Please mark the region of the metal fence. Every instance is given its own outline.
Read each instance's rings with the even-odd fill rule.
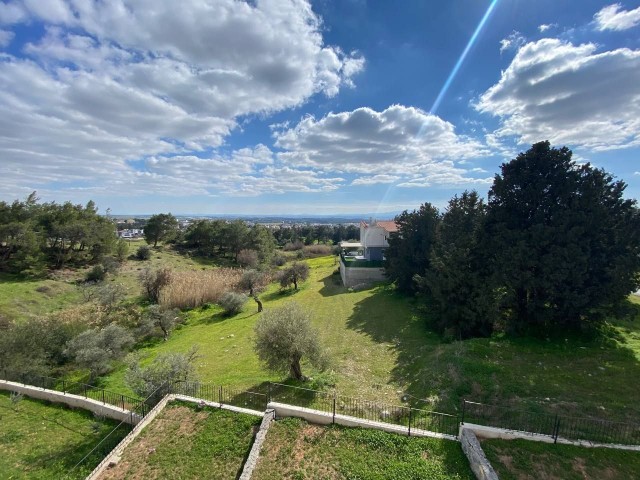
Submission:
[[[606,443],[626,445],[640,445],[640,424],[634,424],[610,421],[606,420],[527,411],[525,410],[467,401],[463,401],[462,423],[469,423],[549,436],[556,441],[559,437],[571,440],[580,440],[601,443]]]
[[[214,402],[260,411],[266,410],[268,399],[268,395],[263,393],[256,392],[219,385],[209,384],[197,382],[191,382],[179,381],[172,384],[171,389],[171,393],[180,394]]]
[[[308,408],[331,414],[335,420],[335,415],[343,415],[365,420],[407,427],[408,434],[417,429],[456,436],[458,435],[459,417],[455,415],[415,408],[409,405],[396,405],[359,399],[341,395],[277,383],[269,383],[269,394],[270,401]]]
[[[3,369],[2,374],[5,380],[55,391],[61,392],[64,394],[71,394],[98,401],[102,403],[118,407],[132,412],[144,417],[155,404],[151,401],[113,392],[102,388],[78,382],[72,382],[67,380],[49,377],[31,373],[21,373]]]

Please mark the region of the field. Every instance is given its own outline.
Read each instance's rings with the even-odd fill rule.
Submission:
[[[0,392],[0,477],[11,479],[43,479],[62,478],[116,426],[117,422],[96,419],[91,413],[81,410],[72,410],[56,404],[49,404],[25,398],[14,404],[7,392]],[[83,479],[102,459],[103,455],[93,455],[79,467],[72,471],[69,479]],[[127,433],[123,430],[118,438],[122,438]]]
[[[555,445],[523,440],[491,440],[482,442],[482,447],[501,480],[626,480],[638,478],[640,470],[640,452],[635,452],[597,448],[586,448],[564,445]]]
[[[373,430],[335,426],[321,427],[296,419],[277,420],[269,429],[253,478],[259,480],[268,480],[277,478],[296,479],[339,479],[343,478],[379,480],[388,479],[405,479],[458,480],[475,478],[471,472],[459,444],[451,441],[410,437]]]
[[[174,402],[166,407],[141,433],[125,450],[117,466],[107,470],[101,475],[100,479],[143,478],[147,479],[176,478],[183,479],[214,478],[222,480],[237,478],[253,442],[254,428],[260,425],[261,418],[208,407],[200,409],[194,403]]]
[[[341,394],[396,404],[406,395],[425,400],[423,407],[453,413],[459,410],[462,399],[547,411],[628,421],[640,421],[640,392],[635,383],[640,374],[640,325],[636,319],[620,320],[611,324],[604,335],[595,339],[578,337],[539,339],[498,337],[447,343],[428,328],[424,319],[427,315],[415,301],[399,295],[388,285],[380,285],[367,290],[349,293],[341,284],[333,256],[309,260],[311,275],[298,292],[281,293],[275,285],[261,296],[267,309],[289,301],[296,301],[308,309],[331,360],[329,371],[321,374],[307,367],[303,370],[314,379],[309,385],[333,385]],[[167,342],[159,342],[142,350],[148,362],[160,353],[174,351],[187,352],[193,344],[201,346],[197,369],[203,381],[254,389],[263,387],[265,381],[283,381],[284,376],[264,370],[251,347],[253,327],[258,317],[254,303],[249,300],[242,313],[230,318],[223,317],[218,307],[191,310],[185,326],[174,332]],[[126,391],[121,368],[106,378],[104,385],[111,390]]]

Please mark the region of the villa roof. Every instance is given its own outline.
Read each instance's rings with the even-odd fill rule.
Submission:
[[[390,221],[373,221],[372,224],[373,226],[377,226],[382,228],[389,233],[396,232],[398,231],[398,228],[396,222],[392,220],[388,220]],[[361,221],[361,225],[367,228],[370,226],[367,222],[363,221]]]

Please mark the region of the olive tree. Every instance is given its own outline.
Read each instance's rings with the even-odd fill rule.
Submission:
[[[297,380],[307,380],[302,373],[301,362],[303,358],[318,368],[323,368],[325,361],[318,337],[318,333],[311,325],[309,315],[295,301],[280,307],[263,312],[255,327],[255,349],[260,360],[271,370],[283,372],[288,371],[290,376]]]

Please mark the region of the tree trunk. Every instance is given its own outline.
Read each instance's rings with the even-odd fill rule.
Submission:
[[[258,296],[254,294],[252,297],[257,304],[258,308],[258,313],[262,312],[263,310],[263,305],[261,301],[259,300]]]
[[[297,278],[296,280],[295,276],[293,279],[294,289],[297,290],[298,290]]]
[[[292,361],[290,367],[290,376],[295,379],[298,380],[302,381],[306,378],[303,375],[301,369],[300,360],[301,359],[296,357]]]

